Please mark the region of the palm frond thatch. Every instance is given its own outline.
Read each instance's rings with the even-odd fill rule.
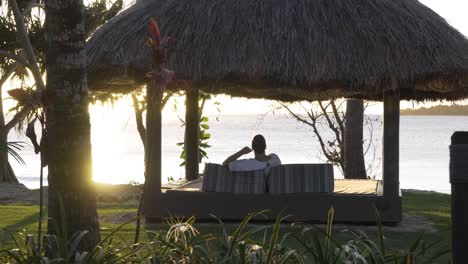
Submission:
[[[177,48],[169,63],[180,79],[185,79],[208,92],[229,94],[236,96],[277,99],[289,101],[305,99],[309,100],[348,97],[374,99],[380,100],[384,91],[399,89],[402,99],[432,100],[443,99],[454,100],[468,97],[468,40],[436,13],[416,0],[289,0],[196,0],[148,0],[134,5],[105,24],[90,39],[87,46],[90,90],[127,92],[144,84],[144,75],[149,71],[151,62],[150,49],[143,44],[147,36],[146,27],[150,17],[156,18],[164,35],[168,35],[177,39]]]

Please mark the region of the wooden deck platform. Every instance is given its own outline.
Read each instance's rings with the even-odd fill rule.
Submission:
[[[227,221],[238,221],[243,219],[248,213],[256,211],[269,210],[267,217],[256,220],[272,221],[282,211],[286,214],[291,216],[290,221],[304,221],[318,223],[322,223],[326,221],[329,208],[333,206],[335,210],[335,222],[355,222],[372,224],[376,222],[375,207],[379,210],[382,222],[391,224],[401,221],[401,197],[397,197],[397,200],[389,200],[382,196],[382,185],[380,181],[366,180],[335,180],[335,190],[334,194],[311,193],[279,195],[261,194],[242,194],[201,192],[201,180],[190,182],[181,182],[163,185],[163,191],[160,198],[161,203],[152,203],[145,216],[149,222],[158,222],[162,219],[172,216],[182,216],[186,217],[193,216],[202,221],[214,221],[213,215]]]
[[[383,186],[381,180],[359,180],[353,179],[349,180],[341,179],[335,179],[334,188],[334,194],[361,194],[383,196]],[[181,180],[162,185],[163,190],[191,191],[196,192],[201,192],[203,178],[192,181]]]

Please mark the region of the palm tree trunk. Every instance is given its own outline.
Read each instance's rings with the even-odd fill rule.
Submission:
[[[46,124],[48,135],[46,143],[46,153],[48,157],[49,172],[48,179],[49,188],[48,215],[49,219],[48,228],[48,233],[59,234],[68,238],[72,235],[85,230],[89,232],[82,241],[80,248],[86,250],[96,245],[100,239],[100,235],[95,192],[92,180],[91,148],[90,137],[90,121],[88,109],[88,91],[86,77],[85,33],[84,20],[84,6],[82,0],[65,0],[59,1],[45,0],[46,19],[45,24],[47,47],[46,59],[47,79],[46,93],[48,97],[46,102]]]
[[[363,145],[364,105],[363,100],[347,100],[345,122],[344,156],[344,177],[347,179],[367,179],[365,164]]]
[[[0,179],[0,183],[19,183],[19,182],[10,164],[9,165],[7,146],[7,138],[8,132],[5,127],[5,123],[3,107],[3,98],[0,97]],[[1,96],[2,91],[1,87],[4,82],[0,82],[0,96]]]
[[[0,183],[8,183],[12,184],[15,183],[19,183],[19,182],[9,162],[8,157],[8,153],[6,149],[7,140],[5,139],[7,138],[2,135],[0,135],[0,144],[5,147],[1,147],[0,154]],[[2,133],[1,131],[0,134]]]

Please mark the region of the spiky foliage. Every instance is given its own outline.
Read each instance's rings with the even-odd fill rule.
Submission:
[[[14,236],[14,246],[0,249],[0,262],[5,263],[69,263],[74,264],[97,263],[197,263],[222,263],[226,264],[251,263],[284,264],[288,263],[301,264],[345,263],[362,264],[366,263],[381,264],[392,263],[396,264],[413,263],[439,263],[440,257],[447,254],[449,250],[440,248],[437,242],[428,244],[422,234],[407,250],[395,251],[385,247],[385,239],[381,231],[380,220],[378,225],[377,239],[372,239],[363,231],[343,230],[336,232],[333,228],[334,208],[329,210],[326,228],[303,224],[285,225],[284,220],[288,218],[279,213],[273,225],[252,225],[251,220],[260,219],[267,211],[251,213],[232,230],[216,217],[218,225],[212,224],[219,232],[213,233],[206,233],[199,231],[194,216],[188,219],[173,217],[167,220],[167,228],[147,233],[151,241],[137,244],[126,243],[118,238],[118,233],[122,227],[133,220],[122,225],[100,241],[98,245],[85,252],[78,250],[77,246],[86,233],[82,231],[68,240],[59,236],[45,236],[47,248],[42,252],[37,252],[32,236],[22,232]],[[340,239],[344,234],[347,239]]]

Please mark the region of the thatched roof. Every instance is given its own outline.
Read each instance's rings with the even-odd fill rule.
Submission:
[[[149,70],[151,62],[150,51],[143,43],[148,36],[146,30],[149,19],[153,17],[158,21],[163,35],[168,35],[177,39],[177,51],[172,55],[169,68],[175,70],[179,79],[189,80],[195,85],[207,91],[240,96],[286,100],[323,99],[346,97],[381,99],[384,91],[400,88],[402,99],[458,99],[468,97],[468,40],[432,10],[415,0],[191,0],[147,0],[131,7],[114,18],[99,29],[88,42],[89,85],[91,90],[126,92],[144,84],[144,76]]]

